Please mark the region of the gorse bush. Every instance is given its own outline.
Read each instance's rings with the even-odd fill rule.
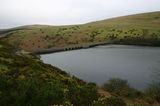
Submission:
[[[16,54],[15,49],[13,48],[9,45],[5,44],[5,42],[0,42],[0,45],[4,45],[0,48],[0,106],[42,106],[61,105],[68,106],[66,105],[83,106],[89,106],[93,101],[98,99],[99,96],[96,89],[96,85],[92,84],[89,84],[75,77],[71,77],[70,75],[63,71],[53,66],[42,63],[36,56],[32,55],[20,55]]]
[[[112,96],[113,97],[102,97],[98,99],[98,100],[93,102],[92,106],[126,106],[126,104],[121,98]]]
[[[134,98],[139,97],[143,94],[142,93],[133,88],[132,88],[127,84],[129,83],[125,80],[120,79],[116,78],[118,79],[114,78],[116,79],[111,79],[104,84],[103,87],[104,89],[110,92],[114,95],[122,96],[127,97]]]

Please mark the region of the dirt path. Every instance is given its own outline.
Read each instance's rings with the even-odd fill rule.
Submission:
[[[112,95],[110,93],[106,91],[99,87],[97,87],[97,89],[98,93],[102,96],[110,97]]]

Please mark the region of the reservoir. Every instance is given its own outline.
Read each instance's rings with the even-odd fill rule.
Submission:
[[[120,78],[128,81],[128,82],[131,86],[140,90],[142,90],[146,88],[148,84],[152,83],[152,81],[154,81],[158,80],[158,73],[160,76],[160,47],[148,47],[138,46],[116,45],[107,45],[105,46],[99,46],[91,48],[60,52],[48,54],[41,55],[41,60],[45,63],[50,64],[59,68],[60,68],[68,73],[88,82],[94,82],[99,85],[101,85],[105,83],[108,79],[113,78]]]

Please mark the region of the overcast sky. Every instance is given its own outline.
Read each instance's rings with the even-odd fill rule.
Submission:
[[[160,0],[0,0],[0,28],[6,28],[23,25],[36,24],[58,25],[79,24],[86,23],[92,21],[100,20],[109,18],[131,14],[147,12],[156,11],[160,11]]]

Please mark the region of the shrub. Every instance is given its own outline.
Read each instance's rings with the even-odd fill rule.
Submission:
[[[126,106],[147,106],[145,105],[140,103],[136,103],[134,104],[130,104]]]
[[[104,97],[100,98],[96,101],[93,102],[92,106],[126,106],[126,104],[121,98],[112,96],[113,97]]]
[[[106,83],[103,85],[103,88],[108,91],[112,93],[114,95],[122,96],[126,97],[135,98],[139,97],[143,94],[142,93],[133,88],[132,88],[129,86],[127,81],[125,80],[120,79],[116,78],[118,79],[111,79]]]
[[[14,48],[0,41],[0,45],[4,45],[3,46],[0,50],[0,102],[0,106],[49,106],[54,105],[61,106],[59,105],[70,106],[86,106],[91,105],[93,101],[98,99],[99,96],[96,89],[96,85],[91,83],[87,84],[87,83],[75,77],[71,77],[70,75],[63,71],[55,67],[43,63],[34,55],[30,55],[26,56],[22,55],[16,55]]]
[[[91,84],[87,84],[86,86],[80,87],[77,88],[74,84],[71,84],[69,90],[69,96],[70,96],[69,98],[71,99],[71,103],[75,106],[81,105],[82,106],[89,106],[93,101],[98,99],[99,96],[96,89],[96,86]]]

